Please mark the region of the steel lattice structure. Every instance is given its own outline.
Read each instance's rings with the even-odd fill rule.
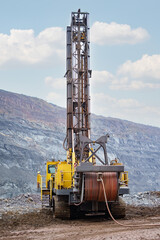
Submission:
[[[91,76],[90,64],[89,41],[89,28],[88,26],[89,14],[85,12],[81,12],[78,9],[78,12],[72,12],[71,17],[71,26],[67,26],[67,56],[66,63],[67,93],[67,148],[71,150],[76,153],[76,157],[80,157],[80,140],[79,142],[80,136],[85,136],[90,138],[90,88],[89,79]]]

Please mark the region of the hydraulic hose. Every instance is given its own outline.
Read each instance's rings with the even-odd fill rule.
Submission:
[[[66,150],[67,152],[68,148],[66,146],[65,148],[65,143],[67,139],[67,134],[63,142],[63,146],[64,150]]]
[[[107,197],[105,189],[104,182],[102,177],[99,177],[101,178],[97,180],[100,181],[101,181],[103,189],[105,201],[108,212],[112,220],[117,224],[124,227],[133,227],[148,226],[153,226],[157,227],[155,226],[159,227],[160,225],[160,224],[148,224],[134,225],[129,225],[123,224],[117,221],[113,216],[109,208]]]
[[[82,185],[81,194],[81,198],[79,203],[74,203],[75,206],[77,206],[81,205],[83,201],[84,191],[84,175],[83,173],[82,180]]]

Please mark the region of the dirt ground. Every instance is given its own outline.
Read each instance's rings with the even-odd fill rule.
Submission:
[[[119,240],[119,239],[128,240],[132,239],[139,240],[147,240],[160,239],[160,208],[137,207],[127,206],[127,215],[125,219],[118,221],[121,223],[126,224],[124,225],[135,224],[139,227],[123,227],[116,224],[110,219],[105,219],[104,216],[87,216],[83,219],[71,220],[62,220],[54,219],[51,212],[48,210],[43,210],[39,212],[35,212],[21,215],[16,215],[8,212],[3,218],[0,222],[0,239],[9,240],[21,240],[35,239],[62,240],[66,239],[73,240],[108,240],[106,239]],[[143,224],[159,224],[159,226],[146,226]]]

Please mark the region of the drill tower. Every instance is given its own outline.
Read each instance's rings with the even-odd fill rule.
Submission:
[[[67,90],[67,148],[76,153],[75,154],[76,158],[80,158],[80,136],[85,136],[90,138],[90,99],[89,86],[90,88],[89,79],[91,76],[91,70],[89,70],[90,64],[89,43],[89,28],[88,26],[89,14],[85,12],[81,12],[79,8],[78,12],[72,12],[71,17],[71,26],[67,26],[67,53],[66,66]],[[87,150],[86,152],[87,156],[88,154]]]
[[[46,196],[48,196],[49,204],[53,208],[54,216],[57,218],[73,218],[90,213],[106,213],[106,204],[104,196],[104,192],[105,191],[110,208],[113,215],[119,217],[125,217],[125,207],[119,203],[119,196],[129,193],[128,182],[128,173],[124,171],[124,166],[115,159],[110,162],[108,161],[106,144],[110,135],[106,134],[93,141],[90,139],[90,86],[89,82],[91,75],[90,65],[89,40],[89,14],[86,12],[81,12],[80,9],[76,12],[71,12],[71,25],[67,27],[67,43],[66,66],[67,99],[67,132],[63,147],[67,150],[67,157],[66,161],[49,161],[46,165],[46,187],[43,189],[42,182],[43,184],[42,177],[38,176],[37,180],[38,186],[41,185],[41,194],[42,204]],[[103,179],[104,187],[104,191],[101,184],[100,179]]]

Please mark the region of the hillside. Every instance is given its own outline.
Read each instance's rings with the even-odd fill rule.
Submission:
[[[37,98],[30,97],[23,95],[0,90],[0,198],[11,197],[20,193],[29,192],[36,189],[36,174],[39,169],[44,174],[46,160],[52,158],[64,160],[66,155],[63,149],[62,144],[65,137],[65,109],[49,103]],[[160,190],[160,128],[148,126],[114,118],[92,115],[92,140],[108,132],[110,133],[110,138],[108,144],[108,153],[110,160],[116,156],[125,164],[126,168],[129,172],[130,184],[131,192],[151,190]]]

